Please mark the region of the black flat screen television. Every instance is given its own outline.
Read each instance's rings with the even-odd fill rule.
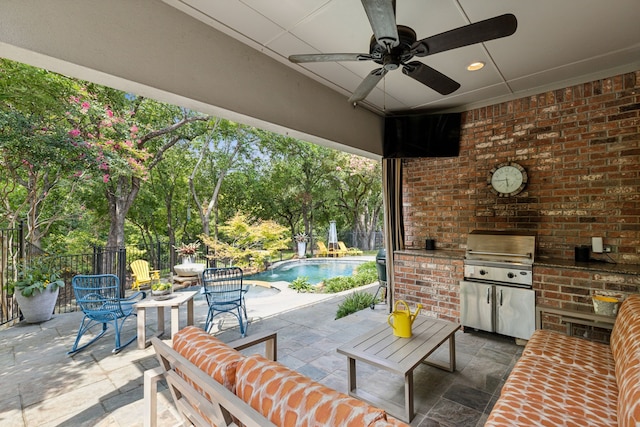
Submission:
[[[393,115],[385,117],[383,153],[384,158],[446,157],[454,157],[459,155],[461,113],[449,113],[432,115],[424,114],[400,115]]]

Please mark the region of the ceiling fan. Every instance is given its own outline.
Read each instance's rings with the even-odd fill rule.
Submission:
[[[349,53],[303,54],[289,56],[289,60],[294,63],[354,61],[372,61],[383,66],[370,72],[349,98],[349,102],[356,103],[366,98],[379,82],[388,72],[402,67],[402,73],[429,87],[443,95],[448,95],[461,87],[458,82],[419,61],[410,61],[415,57],[423,57],[469,45],[509,36],[516,32],[517,24],[516,17],[512,14],[506,14],[474,23],[419,40],[418,41],[415,31],[409,27],[396,24],[395,16],[396,0],[361,0],[374,33],[370,41],[370,53]]]

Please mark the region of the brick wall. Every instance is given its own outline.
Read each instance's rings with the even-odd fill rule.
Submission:
[[[534,230],[538,233],[539,255],[572,259],[575,246],[590,244],[592,236],[602,236],[605,244],[613,247],[612,257],[622,263],[640,264],[640,71],[464,112],[463,118],[460,156],[455,158],[407,159],[403,163],[405,242],[408,248],[423,248],[426,237],[436,239],[437,248],[464,249],[468,232],[476,228],[491,229],[521,228]],[[490,192],[487,183],[487,174],[496,164],[514,160],[524,166],[529,176],[529,183],[525,191],[514,197],[500,198]]]
[[[396,281],[394,289],[394,300],[406,300],[412,311],[418,302],[424,305],[423,314],[433,317],[455,322],[459,321],[459,283],[463,275],[463,264],[461,258],[433,257],[419,255],[397,254],[394,260],[394,277]]]
[[[573,260],[575,246],[590,244],[592,236],[602,236],[605,245],[612,247],[611,257],[620,264],[640,264],[640,71],[468,111],[463,114],[460,156],[455,158],[407,159],[403,161],[403,204],[406,248],[423,249],[426,237],[436,239],[436,249],[464,250],[468,233],[474,229],[525,229],[537,231],[538,239],[537,256]],[[434,258],[423,253],[416,255],[399,254],[395,263],[395,298],[424,304],[428,315],[451,320],[459,319],[459,282],[463,276],[461,256],[450,259]],[[619,290],[637,293],[640,283],[638,275],[591,272],[567,268],[534,268],[534,285],[538,302],[560,307],[573,303],[589,305],[591,292],[595,289]],[[528,171],[529,183],[525,190],[515,197],[499,198],[488,190],[487,174],[495,165],[508,161],[518,162]]]

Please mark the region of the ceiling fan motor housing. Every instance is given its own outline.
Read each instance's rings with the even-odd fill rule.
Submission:
[[[388,51],[386,47],[378,42],[374,36],[371,37],[370,44],[370,54],[375,62],[381,65],[386,69],[390,71],[399,68],[400,64],[404,63],[412,58],[411,48],[416,41],[417,36],[414,30],[406,26],[398,25],[397,27],[399,38],[399,44]]]

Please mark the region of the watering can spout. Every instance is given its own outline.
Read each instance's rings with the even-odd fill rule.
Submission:
[[[417,304],[416,310],[415,310],[413,314],[410,315],[411,323],[412,325],[413,323],[421,309],[423,308],[422,304]]]

